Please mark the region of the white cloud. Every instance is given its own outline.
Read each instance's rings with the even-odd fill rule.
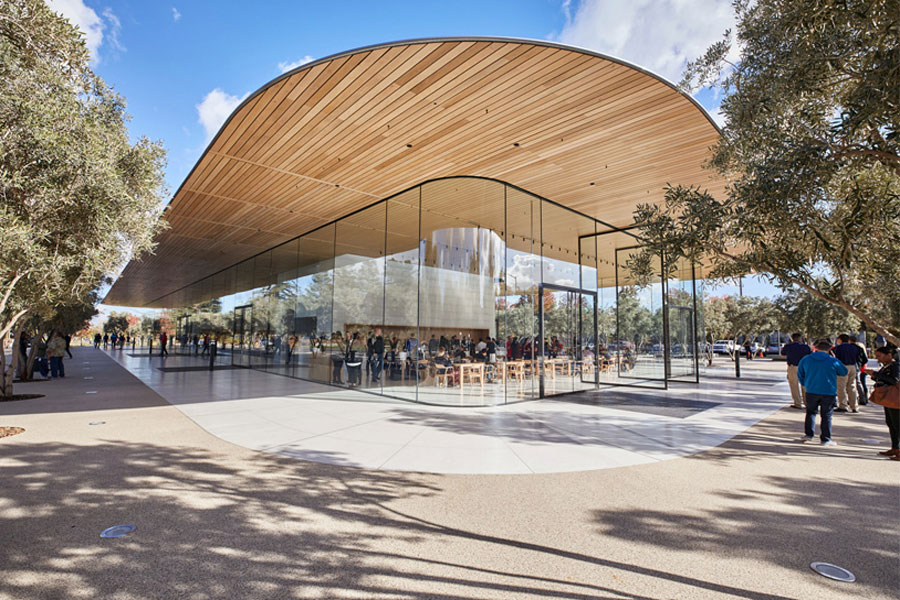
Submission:
[[[587,48],[623,59],[650,70],[676,83],[680,81],[686,61],[697,59],[713,43],[720,40],[726,28],[734,30],[734,17],[730,0],[581,0],[573,17],[558,36],[560,42]],[[561,8],[567,16],[571,11],[570,0],[564,0]]]
[[[289,71],[311,62],[316,59],[309,55],[307,55],[294,62],[289,63],[285,62],[278,62],[278,68],[280,69],[281,73],[285,73]]]
[[[119,51],[125,51],[126,49],[120,42],[118,37],[121,30],[121,23],[117,16],[113,13],[111,9],[107,7],[103,12],[103,16],[108,22],[110,27],[105,37],[109,40],[110,44]]]
[[[81,29],[85,35],[87,46],[92,55],[96,56],[96,52],[103,40],[104,23],[94,10],[86,6],[82,0],[49,0],[48,3],[51,9],[66,18],[74,25]]]
[[[182,16],[180,12],[174,7],[172,7],[173,20],[174,22],[178,22]]]
[[[196,107],[198,114],[198,120],[204,128],[207,144],[215,135],[221,126],[239,104],[249,96],[249,91],[240,97],[228,94],[218,87],[207,94],[201,102]]]
[[[87,47],[94,61],[99,59],[98,50],[106,38],[116,50],[124,51],[125,49],[119,41],[118,36],[121,29],[121,23],[111,9],[107,8],[103,11],[103,19],[94,10],[86,5],[83,0],[47,0],[50,8],[64,17],[84,33]]]

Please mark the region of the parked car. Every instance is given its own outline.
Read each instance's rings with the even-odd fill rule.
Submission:
[[[719,340],[714,342],[713,347],[713,352],[716,354],[730,354],[734,351],[735,345],[733,340]]]
[[[765,351],[767,355],[772,355],[779,356],[780,352],[784,345],[785,344],[775,344],[769,343],[766,347]]]

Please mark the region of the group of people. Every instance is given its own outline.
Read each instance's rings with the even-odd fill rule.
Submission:
[[[853,336],[841,333],[836,346],[827,338],[816,339],[811,345],[804,343],[801,334],[795,333],[781,351],[788,363],[787,374],[792,397],[792,408],[806,410],[803,443],[814,440],[816,414],[820,414],[820,440],[823,446],[837,446],[832,437],[833,413],[860,413],[859,406],[867,404],[868,390],[866,377],[871,376],[876,389],[885,386],[897,386],[900,381],[900,369],[897,348],[888,344],[879,347],[873,352],[880,366],[878,370],[870,373],[868,369],[869,358],[864,345]],[[880,454],[900,462],[900,408],[884,407],[885,418],[891,441],[891,447]]]
[[[182,348],[182,352],[185,352],[189,346],[192,347],[194,356],[209,356],[212,339],[208,333],[204,333],[202,337],[196,333],[191,336],[185,333],[180,336],[180,343]]]
[[[111,347],[113,349],[117,348],[121,349],[128,345],[132,345],[136,343],[136,337],[130,335],[126,333],[119,333],[114,330],[111,334],[105,333],[101,335],[99,332],[95,334],[93,339],[94,347],[99,349],[102,343],[103,350]]]
[[[32,339],[23,331],[20,336],[18,346],[19,355],[18,360],[18,374],[20,378],[24,379],[27,373],[28,365],[29,350],[34,343],[34,368],[45,378],[65,378],[65,372],[64,357],[72,358],[70,347],[71,343],[71,336],[55,329],[45,339],[42,335],[37,339]]]
[[[423,361],[431,361],[438,369],[452,367],[453,362],[496,362],[497,350],[497,340],[492,337],[482,337],[476,342],[471,335],[455,334],[449,338],[432,334],[428,342],[421,342],[413,331],[404,341],[395,334],[387,339],[380,328],[374,328],[364,338],[360,332],[342,334],[338,331],[327,344],[325,338],[313,336],[310,340],[310,348],[313,355],[325,350],[327,345],[332,348],[332,383],[344,385],[343,374],[346,367],[347,385],[354,387],[361,385],[364,369],[366,378],[373,383],[381,382],[383,376],[389,379],[417,378],[419,369],[424,368]]]

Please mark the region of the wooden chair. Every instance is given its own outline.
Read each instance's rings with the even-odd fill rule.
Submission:
[[[511,363],[507,363],[506,367],[507,371],[507,377],[510,379],[515,379],[521,382],[526,380],[525,369],[526,365],[524,361],[515,361]]]
[[[433,366],[434,372],[434,378],[435,384],[439,387],[447,387],[455,382],[455,371],[453,367],[447,366],[448,367],[435,365]]]
[[[468,378],[469,383],[474,383],[477,378],[479,384],[483,387],[484,385],[484,363],[464,363],[460,365],[460,383],[464,384]]]

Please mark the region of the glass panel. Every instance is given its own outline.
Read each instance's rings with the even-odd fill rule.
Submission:
[[[334,344],[332,340],[332,317],[335,226],[329,225],[301,237],[299,241],[298,266],[296,282],[297,299],[295,313],[295,326],[298,332],[300,350],[297,362],[297,376],[325,383],[331,382],[333,373],[331,351]]]
[[[690,262],[683,259],[678,262],[667,283],[667,300],[669,343],[669,378],[695,381],[697,374],[696,354],[698,350],[697,341],[695,337],[695,310],[693,276]]]
[[[596,304],[597,300],[594,294],[583,293],[579,295],[579,305],[580,319],[578,335],[579,344],[576,349],[575,368],[578,376],[575,380],[575,390],[583,390],[596,389],[598,379],[596,357]]]
[[[266,369],[280,374],[293,375],[294,350],[297,346],[298,339],[295,330],[295,312],[297,291],[296,284],[298,241],[295,240],[274,248],[271,252],[271,262],[272,282],[268,289],[267,313],[268,328]]]
[[[381,392],[380,380],[372,378],[368,347],[376,329],[384,326],[384,260],[386,203],[382,203],[337,222],[334,280],[334,306],[333,317],[334,327],[344,337],[332,358],[335,378],[342,385]]]
[[[541,206],[541,258],[542,283],[553,287],[544,289],[543,304],[545,329],[542,342],[545,361],[543,370],[545,394],[567,393],[583,388],[580,375],[581,333],[580,321],[582,312],[582,281],[586,281],[591,292],[594,288],[596,279],[593,254],[586,265],[581,265],[581,237],[595,234],[595,220],[543,200]],[[573,293],[566,295],[551,291],[555,286],[569,288]]]
[[[614,348],[617,356],[617,379],[623,382],[641,385],[664,386],[666,373],[663,325],[663,289],[658,258],[656,264],[657,279],[645,285],[639,285],[627,266],[629,258],[636,252],[636,248],[621,248],[616,250],[617,276],[617,321],[618,339],[610,345],[610,349]]]
[[[252,343],[252,302],[253,270],[254,260],[250,259],[237,264],[235,275],[235,289],[242,291],[235,293],[234,303],[235,307],[233,319],[234,323],[234,332],[233,337],[234,345],[232,350],[233,364],[237,366],[250,367],[250,354]]]
[[[543,319],[541,364],[543,368],[543,391],[545,396],[570,392],[574,390],[576,346],[579,313],[578,300],[581,294],[573,291],[554,289],[546,285],[543,289],[542,314]]]
[[[427,183],[422,186],[421,235],[423,246],[421,257],[419,297],[419,337],[425,344],[407,344],[408,361],[418,374],[420,402],[486,405],[503,403],[505,399],[497,364],[497,301],[503,294],[505,267],[504,184],[477,178],[454,178]],[[445,359],[430,355],[428,347],[448,345],[454,375],[438,377],[438,370],[446,371]]]
[[[272,284],[271,250],[254,258],[254,276],[253,305],[251,326],[252,332],[250,340],[250,366],[259,369],[265,369],[269,361],[271,352],[270,347],[271,332],[270,325],[270,319],[275,301],[275,290]]]
[[[539,215],[540,200],[515,188],[506,186],[507,228],[506,276],[503,292],[503,320],[505,324],[505,342],[502,349],[503,359],[507,364],[501,365],[506,385],[506,398],[508,402],[536,398],[539,394],[536,363],[538,346],[534,343],[539,333],[537,324],[539,288],[541,275],[541,263],[537,238],[540,232]]]
[[[216,361],[221,364],[231,364],[231,353],[233,329],[233,316],[235,304],[234,287],[234,275],[237,268],[233,267],[215,275],[217,281],[216,288],[220,294],[220,305],[221,322],[217,323],[210,340],[210,352],[216,352]]]
[[[579,328],[579,347],[577,348],[576,367],[579,377],[575,381],[575,390],[595,389],[597,385],[597,324],[596,319],[597,299],[596,295],[598,279],[597,274],[597,239],[596,235],[580,238],[579,260],[581,267],[581,286],[587,293],[582,294],[579,303],[580,319]]]
[[[384,325],[373,332],[373,379],[382,383],[384,394],[416,402],[417,396],[416,384],[418,373],[407,349],[413,338],[418,345],[418,279],[420,246],[419,241],[419,223],[420,189],[416,188],[387,201],[384,300]]]

